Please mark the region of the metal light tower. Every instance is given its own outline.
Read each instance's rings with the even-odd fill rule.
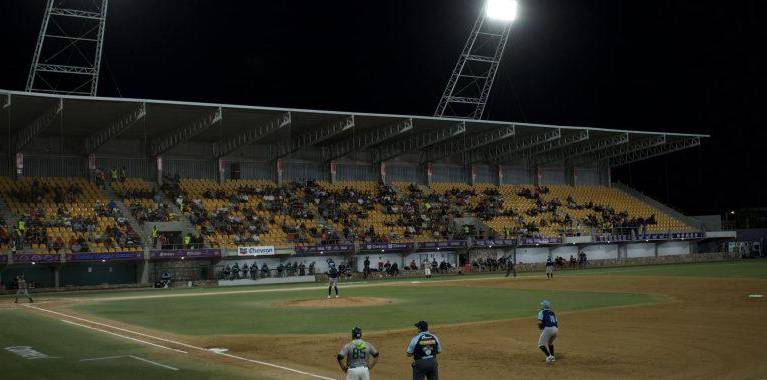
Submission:
[[[509,36],[512,23],[517,15],[517,0],[488,0],[475,23],[470,36],[453,71],[435,112],[435,117],[450,117],[468,119],[481,119],[483,115]]]
[[[26,86],[26,91],[76,95],[96,96],[97,91],[107,12],[108,0],[48,0],[29,75]]]

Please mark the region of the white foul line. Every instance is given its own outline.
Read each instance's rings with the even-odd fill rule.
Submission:
[[[157,366],[171,370],[176,371],[180,370],[179,369],[174,367],[159,363],[143,358],[131,355],[129,357],[134,359],[137,360],[141,361]]]
[[[242,357],[226,353],[218,353],[210,351],[204,348],[191,345],[184,343],[150,335],[110,325],[55,311],[25,304],[26,307],[72,319],[117,330],[177,345],[187,348],[202,351],[216,355],[220,355],[252,363],[279,369],[308,376],[319,379],[328,380],[335,380],[335,379],[303,371],[271,363]],[[112,332],[69,321],[63,320],[64,322],[98,331],[161,348],[180,352],[186,354],[187,352],[126,336]]]
[[[179,369],[171,366],[152,361],[147,359],[132,355],[124,355],[120,356],[112,356],[97,358],[93,358],[81,359],[80,362],[107,360],[125,358],[130,358],[151,364],[157,366],[171,370],[178,371]]]
[[[150,342],[141,340],[123,335],[97,328],[62,319],[61,321],[70,324],[90,329],[104,333],[116,336],[145,344],[164,349],[186,354],[188,352],[164,346]]]

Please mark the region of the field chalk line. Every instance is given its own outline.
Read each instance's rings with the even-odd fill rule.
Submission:
[[[181,346],[187,348],[205,352],[215,355],[219,355],[252,363],[279,369],[319,379],[328,380],[335,380],[335,379],[288,367],[226,353],[219,353],[208,350],[204,348],[191,345],[185,343],[158,337],[143,333],[118,327],[103,323],[86,319],[72,315],[67,314],[26,304],[23,306],[67,318],[73,319],[88,323],[113,329],[120,331],[153,339]],[[61,320],[64,322],[109,334],[161,348],[175,351],[187,354],[188,352],[137,339],[101,329],[69,321]]]
[[[168,369],[174,371],[178,371],[179,369],[171,366],[149,360],[147,359],[132,355],[123,355],[121,356],[112,356],[97,358],[93,358],[81,359],[80,362],[99,361],[104,360],[108,360],[124,358],[130,358],[151,364],[160,367]]]
[[[101,329],[96,328],[82,324],[62,319],[62,322],[77,326],[112,335],[138,342],[149,345],[159,348],[175,351],[181,353],[187,354],[188,352],[168,347],[142,340],[130,337],[112,332]]]

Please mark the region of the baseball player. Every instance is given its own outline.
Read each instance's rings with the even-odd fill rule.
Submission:
[[[517,277],[516,264],[514,260],[514,256],[507,256],[506,261],[507,269],[505,277],[508,277],[513,274],[513,277]]]
[[[34,302],[30,295],[29,295],[27,282],[25,280],[22,274],[21,276],[17,276],[17,288],[16,297],[14,303],[18,303],[19,294],[28,298],[30,303]]]
[[[423,264],[424,268],[424,274],[427,279],[432,277],[431,265],[429,261],[428,260],[424,260]]]
[[[362,330],[358,327],[354,327],[352,331],[352,341],[343,346],[337,356],[337,360],[341,368],[346,374],[346,380],[370,380],[369,370],[373,368],[378,361],[379,353],[373,345],[362,340]]]
[[[339,298],[338,282],[338,278],[340,273],[336,268],[334,263],[330,263],[330,267],[328,273],[327,273],[329,281],[328,294],[327,298],[330,299],[331,297],[331,292],[334,287],[335,289],[335,298]]]
[[[551,309],[551,305],[548,300],[544,300],[540,303],[541,308],[538,313],[537,319],[538,321],[538,326],[541,331],[541,333],[538,344],[540,349],[546,356],[546,363],[552,364],[551,363],[555,362],[554,351],[554,347],[553,343],[557,336],[558,332],[558,321],[554,313]]]
[[[427,322],[423,321],[419,321],[415,325],[420,332],[412,339],[407,348],[407,356],[415,358],[412,367],[413,380],[438,380],[438,365],[436,357],[442,350],[441,344],[437,336],[429,332]]]
[[[551,257],[549,257],[546,262],[545,265],[545,272],[548,280],[549,279],[553,279],[554,275],[554,266],[555,264]]]

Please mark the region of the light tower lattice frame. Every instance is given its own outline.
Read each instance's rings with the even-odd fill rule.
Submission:
[[[26,91],[72,95],[96,96],[98,85],[108,6],[108,0],[47,0],[46,7],[26,86]]]
[[[512,23],[493,19],[488,16],[485,8],[483,8],[472,29],[471,33],[448,82],[434,115],[436,117],[446,117],[477,120],[482,119],[509,37]]]

